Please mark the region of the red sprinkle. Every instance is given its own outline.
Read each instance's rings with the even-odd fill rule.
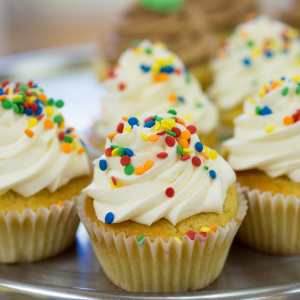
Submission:
[[[33,83],[32,79],[31,81],[30,79],[27,84],[29,87],[32,87]]]
[[[182,156],[181,156],[180,160],[183,161],[190,159],[191,157],[191,156],[187,154]]]
[[[298,113],[293,114],[292,116],[294,120],[294,122],[300,121],[299,120],[300,114]]]
[[[179,137],[181,134],[181,130],[177,127],[173,127],[171,131],[175,133],[176,133],[176,137]]]
[[[190,125],[185,128],[190,131],[191,135],[192,134],[196,133],[197,129],[194,125]]]
[[[30,105],[29,103],[29,108],[34,112],[36,112],[38,109],[38,105],[35,103],[31,103]]]
[[[10,80],[5,80],[7,81],[3,81],[1,84],[3,88],[4,87],[11,82],[8,81]]]
[[[195,156],[192,158],[192,164],[196,167],[200,167],[201,163],[201,159],[199,157]]]
[[[28,109],[29,108],[28,104],[27,104],[23,102],[19,104],[21,104],[25,109]]]
[[[188,146],[190,144],[191,140],[189,137],[188,142]]]
[[[207,232],[200,232],[200,235],[204,236],[202,237],[207,237]]]
[[[16,87],[19,87],[20,84],[22,84],[22,82],[17,82],[15,83]]]
[[[121,156],[120,162],[122,166],[126,166],[130,164],[131,160],[132,159],[128,156],[126,155],[122,157]]]
[[[196,233],[195,232],[190,230],[191,231],[189,231],[185,234],[192,240],[196,239],[195,238]]]
[[[126,87],[125,83],[120,83],[119,86],[119,90],[121,90],[121,91],[125,89]]]
[[[115,186],[117,186],[117,182],[116,178],[112,176],[111,178],[112,182]]]
[[[159,158],[167,158],[168,157],[168,153],[164,152],[160,152],[162,153],[158,153],[157,156]]]
[[[110,69],[107,73],[108,77],[112,78],[117,76],[116,75],[114,72],[114,68]]]
[[[26,89],[25,91],[23,91],[28,97],[32,95],[33,94],[29,93]]]
[[[60,132],[58,135],[59,140],[63,141],[62,140],[64,139],[65,133],[64,132]]]
[[[169,197],[170,198],[174,196],[175,192],[173,188],[169,187],[170,188],[167,188],[165,192],[168,198]]]
[[[16,88],[14,91],[14,93],[18,93],[20,90],[20,88]]]
[[[165,131],[160,131],[162,132],[157,132],[156,135],[163,135],[167,132]]]
[[[177,74],[181,74],[181,70],[179,69],[175,69],[175,73]]]
[[[117,132],[119,133],[123,133],[124,125],[124,123],[120,122],[117,127]]]
[[[38,121],[42,119],[44,116],[44,114],[42,114],[38,116],[37,119]]]
[[[151,116],[147,118],[144,120],[144,123],[148,123],[146,122],[150,121],[154,119],[154,116]]]
[[[112,148],[106,148],[105,151],[105,155],[107,155],[111,156],[111,154],[113,150]]]
[[[175,138],[171,136],[167,136],[165,139],[166,144],[170,147],[173,147],[175,144]]]

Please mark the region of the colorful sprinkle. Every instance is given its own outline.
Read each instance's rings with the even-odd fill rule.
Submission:
[[[176,137],[180,137],[181,134],[181,130],[177,127],[173,127],[171,131],[176,134]]]
[[[153,142],[157,141],[159,138],[160,137],[156,134],[153,134],[148,137],[148,141]]]
[[[128,164],[124,169],[124,171],[126,175],[130,175],[133,174],[134,170],[134,168],[132,164]]]
[[[179,141],[179,145],[183,148],[187,148],[188,146],[188,141],[186,139],[182,139]]]
[[[123,134],[124,124],[125,123],[120,122],[117,127],[117,133],[121,134],[122,132]]]
[[[200,154],[203,150],[203,144],[201,142],[197,142],[195,145],[195,148]]]
[[[99,162],[99,167],[101,171],[106,171],[107,168],[107,164],[106,160],[101,159]]]
[[[112,140],[118,133],[112,133],[114,134],[109,134],[108,137],[108,139]]]
[[[171,109],[166,112],[173,115],[177,115],[177,111],[172,109]]]
[[[208,155],[210,159],[214,160],[218,157],[218,153],[214,150],[211,150]]]
[[[71,144],[67,143],[63,143],[62,146],[62,151],[67,154],[71,152],[72,151],[72,147]]]
[[[139,167],[135,169],[134,172],[136,175],[140,175],[144,174],[146,170],[145,171],[144,167]]]
[[[5,109],[10,109],[12,106],[12,102],[9,100],[3,100],[1,103],[2,107]]]
[[[268,127],[264,130],[268,133],[273,132],[275,128],[275,126],[274,125],[271,125],[267,126]]]
[[[165,192],[167,196],[167,197],[172,198],[174,196],[175,192],[173,188],[172,187],[168,187]]]
[[[201,163],[201,159],[199,157],[195,156],[192,158],[192,164],[196,167],[200,167]]]
[[[187,160],[191,158],[191,156],[187,154],[186,154],[182,156],[181,156],[180,160],[183,161]]]
[[[212,179],[215,179],[216,177],[216,172],[214,170],[210,170],[209,173]]]
[[[154,120],[150,120],[152,121],[147,121],[149,122],[145,123],[144,127],[146,128],[150,128],[154,126],[155,125],[155,121]]]
[[[130,133],[132,128],[130,127],[132,126],[128,125],[124,127],[123,132],[129,132]]]
[[[125,148],[124,150],[125,154],[129,156],[130,157],[132,157],[134,155],[133,151],[129,148]]]
[[[197,128],[193,125],[190,125],[186,127],[187,129],[190,133],[191,134],[193,134],[197,132]]]
[[[105,223],[107,224],[111,224],[113,222],[114,218],[114,214],[111,212],[110,212],[106,214],[105,219]]]
[[[290,116],[285,116],[287,117],[284,117],[283,121],[284,125],[288,126],[289,125],[293,124],[294,122],[294,118]]]
[[[147,170],[151,169],[153,165],[153,161],[151,160],[147,161],[144,165],[144,169]]]
[[[148,137],[145,133],[141,133],[141,137],[142,137],[144,141],[148,141]]]
[[[168,157],[168,153],[164,152],[161,152],[157,154],[157,157],[160,158],[167,158]]]
[[[195,232],[190,230],[190,231],[187,232],[186,235],[187,236],[192,240],[196,239],[195,238],[196,234]]]
[[[24,131],[26,135],[30,138],[32,138],[34,136],[34,132],[33,131],[29,129],[25,129],[25,131]]]
[[[127,155],[123,156],[122,156],[120,160],[120,162],[122,166],[126,166],[130,164],[131,160],[131,158]]]
[[[284,89],[282,91],[282,95],[284,96],[288,94],[288,87],[284,87]]]
[[[170,147],[173,147],[175,144],[175,138],[171,136],[167,136],[165,139],[166,144]]]
[[[181,157],[183,155],[183,151],[181,146],[179,145],[177,145],[177,151]]]
[[[132,126],[137,125],[139,122],[137,118],[133,117],[132,117],[128,119],[128,124]]]
[[[125,148],[123,147],[119,147],[117,151],[118,151],[118,155],[121,157],[125,155]]]

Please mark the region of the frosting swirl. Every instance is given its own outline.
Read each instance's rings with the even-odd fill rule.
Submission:
[[[180,59],[173,53],[168,50],[162,45],[158,43],[155,45],[145,40],[135,47],[129,48],[120,58],[117,67],[110,71],[110,78],[104,81],[103,86],[110,94],[110,98],[104,99],[103,103],[104,107],[104,112],[101,118],[94,126],[96,134],[103,138],[115,130],[115,124],[123,116],[131,115],[140,116],[146,111],[154,110],[161,114],[171,108],[175,108],[182,117],[191,124],[196,125],[200,134],[208,134],[215,129],[218,123],[218,112],[215,105],[211,103],[206,94],[204,94],[197,80],[189,73]]]
[[[68,128],[64,127],[64,121],[62,116],[57,112],[57,108],[62,107],[64,103],[60,100],[47,99],[42,90],[30,81],[28,84],[16,83],[18,84],[11,84],[7,81],[0,84],[0,194],[4,194],[10,189],[25,197],[28,197],[45,188],[52,192],[69,182],[73,178],[89,174],[90,170],[88,158],[81,140],[77,138],[73,128]]]
[[[199,142],[195,126],[186,126],[182,119],[174,115],[175,111],[157,116],[148,112],[143,115],[139,123],[136,118],[131,118],[124,123],[123,134],[109,134],[106,146],[105,155],[94,161],[95,166],[93,183],[82,191],[94,199],[94,206],[98,220],[111,224],[129,220],[144,224],[149,225],[161,218],[165,218],[175,225],[184,219],[201,212],[213,212],[221,214],[228,189],[235,181],[235,174],[228,164],[216,152],[205,147]]]
[[[234,33],[226,41],[225,46],[220,49],[218,57],[214,59],[211,66],[214,74],[214,83],[209,89],[208,93],[217,104],[221,110],[230,110],[242,104],[243,100],[248,97],[258,94],[260,87],[264,82],[268,82],[271,78],[285,76],[292,76],[299,73],[299,63],[300,45],[298,32],[286,24],[270,19],[267,16],[261,15],[248,22],[241,24],[236,28]]]
[[[274,178],[282,175],[286,175],[292,180],[296,182],[300,182],[300,124],[299,120],[300,112],[300,87],[299,76],[295,76],[291,79],[273,80],[268,86],[266,85],[261,93],[261,97],[250,98],[244,102],[244,114],[235,119],[234,137],[224,143],[229,153],[228,160],[229,164],[236,170],[258,169],[266,172],[269,177]]]

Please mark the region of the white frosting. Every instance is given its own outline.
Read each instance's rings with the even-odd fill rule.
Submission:
[[[123,53],[118,62],[117,66],[114,70],[116,77],[110,78],[103,82],[104,88],[109,92],[110,96],[103,101],[104,109],[103,114],[100,119],[95,125],[95,130],[98,136],[106,139],[107,135],[115,131],[117,122],[123,116],[132,116],[141,117],[145,111],[155,111],[162,114],[170,109],[175,109],[182,118],[197,127],[200,134],[208,134],[215,129],[218,123],[218,112],[215,106],[203,92],[198,82],[191,74],[187,72],[185,67],[181,60],[173,53],[165,48],[145,40],[136,48],[130,48]],[[174,72],[168,76],[168,81],[155,82],[153,78],[156,73],[151,70],[144,72],[141,68],[142,65],[148,67],[160,68],[163,64],[172,66],[180,72],[180,74]],[[171,102],[168,97],[172,94],[184,98],[184,104],[178,100]],[[119,89],[119,83],[124,83],[127,87],[123,90]],[[147,54],[144,50],[148,48],[152,49],[152,54]],[[191,82],[187,82],[187,76]]]
[[[257,95],[263,83],[268,82],[272,77],[280,78],[284,76],[292,76],[300,73],[299,57],[300,53],[300,44],[298,35],[296,30],[285,24],[268,18],[267,16],[261,15],[254,19],[245,23],[240,24],[232,35],[228,37],[223,48],[220,49],[219,56],[215,58],[211,65],[212,71],[214,75],[214,83],[209,89],[208,93],[217,104],[221,110],[230,110],[242,104],[245,98]],[[250,60],[250,66],[244,63],[245,58]],[[271,56],[266,55],[270,50]],[[288,39],[289,45],[285,43]],[[250,47],[249,43],[254,44]]]
[[[0,105],[0,195],[5,193],[10,189],[27,198],[45,188],[52,192],[69,182],[73,178],[89,174],[90,170],[87,154],[84,152],[79,155],[78,150],[81,146],[79,138],[75,138],[72,146],[73,150],[69,154],[62,152],[62,143],[58,137],[58,133],[68,128],[62,128],[58,129],[58,124],[54,124],[54,129],[45,129],[44,121],[48,119],[53,120],[53,117],[57,116],[57,109],[54,105],[54,114],[50,117],[47,116],[44,105],[40,105],[43,109],[41,115],[44,115],[38,122],[36,126],[29,128],[28,124],[29,120],[37,117],[34,115],[30,116],[15,113],[13,109],[5,109]],[[25,134],[25,129],[30,129],[34,134],[32,138]],[[9,94],[6,98],[10,100],[17,94]],[[4,88],[15,86],[11,84]],[[35,91],[39,94],[42,93],[36,89]]]
[[[166,134],[160,136],[156,142],[145,141],[141,136],[142,132],[149,136],[155,133],[152,128],[143,128],[144,120],[150,116],[155,116],[151,113],[145,113],[141,119],[140,126],[134,126],[131,133],[127,132],[116,135],[112,141],[107,140],[106,148],[110,147],[111,144],[132,149],[134,155],[131,159],[131,163],[135,169],[142,166],[149,160],[153,161],[153,167],[141,175],[126,175],[119,156],[104,157],[105,155],[94,161],[95,167],[93,183],[82,191],[94,199],[94,205],[96,213],[98,219],[104,222],[106,214],[111,211],[114,215],[114,223],[130,220],[148,225],[164,217],[175,225],[182,220],[201,212],[213,212],[221,214],[228,189],[235,181],[235,174],[226,161],[220,155],[215,159],[207,159],[195,150],[195,144],[200,141],[196,133],[191,134],[189,148],[193,150],[191,158],[185,161],[180,160],[180,156],[177,151],[177,141],[172,148],[165,144]],[[200,167],[195,167],[191,161],[193,156],[198,156],[202,162]],[[112,176],[116,178],[121,187],[112,189],[110,182]],[[104,172],[99,169],[99,160],[106,160],[108,167]],[[176,193],[171,199],[165,194],[168,187],[172,187]],[[157,157],[157,153],[168,152],[168,157],[163,159]],[[216,173],[216,179],[211,178],[209,171],[213,169]],[[166,120],[174,115],[168,114],[159,115]],[[176,126],[182,131],[187,129],[177,122]],[[205,171],[204,167],[208,165],[209,169]],[[210,153],[210,149],[205,150]]]
[[[284,118],[293,116],[300,108],[300,90],[299,83],[289,80],[283,82],[283,84],[267,93],[262,98],[258,97],[245,101],[244,106],[244,114],[235,119],[234,137],[224,143],[229,153],[228,162],[235,170],[259,169],[265,172],[272,178],[282,175],[286,175],[292,180],[296,182],[300,182],[300,122],[295,122],[290,125],[285,125]],[[261,108],[267,106],[273,113],[266,115],[258,115],[254,112],[257,106]],[[283,96],[282,92],[285,88],[289,88],[287,94]],[[274,131],[267,130],[273,127]]]

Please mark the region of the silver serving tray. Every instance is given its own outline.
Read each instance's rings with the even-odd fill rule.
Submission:
[[[126,299],[178,299],[182,300],[215,299],[221,300],[226,299],[300,299],[300,256],[285,257],[268,255],[253,251],[234,241],[233,245],[223,271],[218,279],[204,290],[196,292],[167,294],[133,293],[126,292],[113,285],[105,276],[93,252],[89,238],[83,226],[80,225],[76,238],[75,244],[66,252],[54,258],[40,262],[28,264],[0,265],[0,299],[78,299],[82,300],[101,299],[113,300]],[[63,99],[66,104],[63,112],[68,124],[76,126],[81,132],[85,132],[91,125],[93,119],[97,118],[101,107],[99,99],[104,92],[93,73],[93,54],[94,46],[89,44],[49,49],[0,58],[0,81],[7,79],[18,81],[33,79],[45,90],[46,94]]]

